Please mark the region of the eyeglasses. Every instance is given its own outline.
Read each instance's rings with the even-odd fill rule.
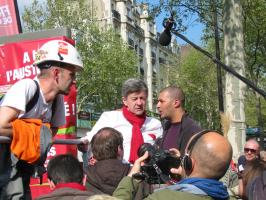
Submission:
[[[250,151],[251,153],[255,154],[257,150],[248,148],[244,148],[244,152],[247,153]]]

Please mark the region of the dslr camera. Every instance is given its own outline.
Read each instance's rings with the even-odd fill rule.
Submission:
[[[144,143],[138,150],[138,155],[139,157],[143,156],[146,151],[148,151],[149,156],[144,162],[144,166],[141,166],[140,173],[134,174],[134,178],[142,180],[146,180],[148,184],[156,184],[165,183],[169,182],[171,178],[169,178],[173,175],[170,171],[171,168],[176,168],[180,167],[181,159],[176,157],[169,151],[161,149],[148,143]]]

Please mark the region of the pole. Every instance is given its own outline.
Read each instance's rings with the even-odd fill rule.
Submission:
[[[194,43],[192,42],[183,35],[178,32],[175,30],[171,30],[171,32],[175,34],[175,35],[183,40],[199,51],[201,52],[212,60],[214,63],[219,64],[222,68],[236,77],[246,84],[255,91],[259,94],[265,98],[266,98],[266,92],[263,90],[259,88],[252,82],[248,79],[242,76],[238,73],[232,68],[222,62],[215,57],[211,54]]]
[[[222,80],[221,68],[220,64],[217,63],[216,65],[217,67],[217,81],[218,95],[219,111],[223,113],[224,111],[223,93]],[[216,56],[217,60],[221,61],[220,54],[219,35],[219,33],[217,19],[217,11],[215,3],[215,1],[213,1],[213,18],[214,24],[215,42]]]
[[[20,17],[19,12],[17,1],[18,0],[14,0],[14,5],[16,16],[17,24],[18,32],[21,33],[22,33],[22,29]]]

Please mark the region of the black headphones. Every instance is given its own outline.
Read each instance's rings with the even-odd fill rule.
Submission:
[[[189,143],[187,146],[186,151],[181,163],[184,170],[187,171],[191,171],[192,169],[192,161],[190,155],[191,157],[191,153],[193,149],[193,148],[200,137],[205,134],[211,132],[215,132],[219,133],[218,131],[212,130],[203,130],[195,134],[193,138]]]

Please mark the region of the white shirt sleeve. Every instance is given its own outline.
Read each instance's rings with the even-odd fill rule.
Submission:
[[[31,100],[34,95],[36,91],[37,88],[36,85],[32,79],[24,79],[17,82],[9,89],[5,95],[3,100],[1,106],[7,106],[15,108],[21,111],[21,113],[24,113],[25,112],[27,103]]]

